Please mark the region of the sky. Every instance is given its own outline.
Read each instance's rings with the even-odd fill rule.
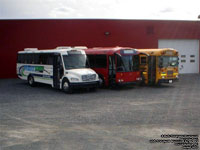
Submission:
[[[196,20],[200,14],[200,0],[0,0],[0,19],[144,19],[167,20]]]

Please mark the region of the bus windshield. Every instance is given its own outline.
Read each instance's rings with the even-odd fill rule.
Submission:
[[[178,57],[176,56],[160,56],[159,59],[159,67],[166,67],[170,66],[174,67],[178,66]]]
[[[72,69],[83,68],[87,68],[87,64],[88,66],[86,55],[82,54],[71,54],[67,55],[63,55],[63,59],[65,67],[65,69]]]
[[[118,56],[117,54],[117,71],[120,72],[125,72],[138,71],[139,69],[139,56],[137,55],[130,55]]]

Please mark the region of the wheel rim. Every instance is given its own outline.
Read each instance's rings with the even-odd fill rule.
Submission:
[[[68,90],[69,86],[68,82],[64,82],[63,87],[64,90]]]
[[[29,84],[32,85],[33,83],[33,78],[31,76],[29,79]]]

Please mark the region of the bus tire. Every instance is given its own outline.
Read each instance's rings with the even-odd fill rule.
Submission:
[[[28,84],[33,87],[36,85],[35,80],[34,82],[34,77],[31,75],[29,75],[28,78]]]
[[[99,87],[101,88],[105,87],[105,81],[102,75],[99,75]]]
[[[72,92],[72,91],[69,81],[66,79],[64,79],[62,83],[62,91],[66,93],[71,94]]]
[[[156,85],[157,86],[161,86],[161,82],[157,82]]]
[[[142,86],[146,85],[145,84],[145,79],[143,74],[141,74],[142,80],[143,81],[140,81],[139,85]]]

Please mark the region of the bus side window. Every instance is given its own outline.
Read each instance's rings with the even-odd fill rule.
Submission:
[[[31,64],[34,64],[34,54],[31,54]]]
[[[40,54],[39,57],[39,64],[43,64],[43,54]]]
[[[47,54],[40,54],[39,59],[39,64],[47,64]]]
[[[147,61],[146,57],[140,57],[140,64],[142,65],[146,65]]]
[[[22,63],[22,54],[18,54],[17,59],[17,63]]]
[[[20,63],[25,63],[25,54],[20,54]]]
[[[95,66],[96,63],[95,62],[95,55],[87,55],[89,62],[89,64],[91,68],[95,68],[96,64]]]
[[[27,60],[29,64],[34,64],[34,58],[33,54],[28,54],[28,60]]]
[[[30,64],[30,54],[26,54],[26,63],[29,64]]]
[[[39,64],[39,54],[33,54],[34,62],[34,64]]]
[[[53,54],[46,54],[48,55],[47,59],[48,57],[47,64],[49,65],[53,65]]]
[[[96,55],[96,60],[95,58],[96,62],[96,68],[106,68],[107,66],[107,59],[106,55]]]
[[[27,59],[28,61],[27,55],[28,54],[24,54],[24,63],[27,64]]]
[[[17,61],[17,63],[27,63],[28,59],[27,54],[18,54]]]

